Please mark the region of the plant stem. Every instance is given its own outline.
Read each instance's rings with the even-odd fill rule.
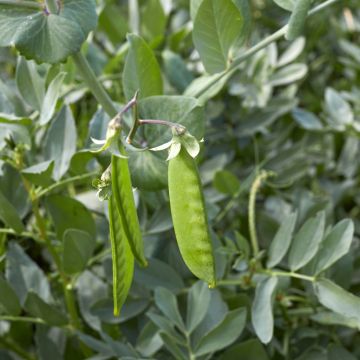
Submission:
[[[286,34],[289,25],[285,25],[274,33],[264,39],[234,59],[230,66],[224,72],[220,73],[210,82],[206,84],[202,89],[200,86],[198,92],[193,96],[200,97],[220,80],[227,75],[232,71],[236,70],[240,64],[248,59],[257,52],[262,49],[266,47],[270,44],[278,40]],[[321,11],[331,5],[339,1],[340,0],[328,0],[320,4],[308,12],[308,17],[310,17]]]
[[[40,237],[44,242],[54,261],[61,278],[65,299],[67,307],[70,317],[71,321],[71,325],[76,329],[81,329],[81,324],[79,316],[76,307],[76,303],[73,294],[70,280],[67,276],[62,270],[62,265],[60,257],[47,234],[45,221],[40,212],[39,207],[39,201],[34,197],[34,193],[31,185],[26,178],[22,177],[24,185],[30,197],[32,203],[32,207],[36,222],[39,232]],[[18,165],[21,170],[23,164],[21,159]]]
[[[97,175],[99,173],[96,171],[89,173],[72,177],[65,179],[50,186],[49,187],[42,190],[38,193],[35,196],[36,201],[37,200],[51,192],[58,189],[63,187],[71,183],[80,181],[85,180],[92,177]]]
[[[39,324],[45,324],[47,323],[43,320],[39,318],[24,317],[10,316],[0,316],[0,321],[20,322]]]
[[[57,1],[55,0],[45,0],[47,10],[52,14],[58,14],[59,10],[59,5]]]
[[[140,26],[139,9],[138,0],[129,0],[129,15],[130,21],[129,21],[131,29],[132,32],[138,35],[140,32]]]
[[[97,100],[101,105],[106,113],[112,118],[116,116],[118,112],[111,99],[107,93],[98,80],[94,72],[91,68],[86,58],[79,51],[77,54],[73,55],[73,59],[82,78]]]
[[[256,230],[256,218],[255,214],[256,210],[256,197],[257,193],[260,188],[263,181],[268,177],[272,175],[270,172],[262,171],[255,179],[252,185],[250,192],[248,212],[248,218],[250,237],[254,258],[259,254],[259,248]]]
[[[11,229],[3,228],[4,229],[0,229],[0,234],[6,234],[13,235],[21,237],[30,238],[36,241],[40,241],[39,237],[38,237],[34,234],[30,232],[23,232],[20,234],[16,233],[15,231]]]
[[[0,5],[7,5],[15,7],[25,8],[37,10],[42,10],[43,8],[42,4],[36,2],[30,1],[23,1],[5,0],[0,0]]]
[[[316,281],[316,277],[312,276],[309,276],[293,272],[277,271],[266,270],[262,272],[264,273],[272,276],[285,277],[289,277],[296,278],[312,282],[314,282]]]
[[[273,271],[268,269],[266,270],[257,271],[256,273],[261,274],[265,274],[270,276],[285,277],[295,278],[308,281],[310,282],[314,282],[316,281],[316,277],[310,276],[305,275],[294,272],[278,271]],[[222,286],[236,285],[240,285],[244,283],[243,278],[236,278],[232,279],[227,279],[221,280],[217,282],[217,285]]]

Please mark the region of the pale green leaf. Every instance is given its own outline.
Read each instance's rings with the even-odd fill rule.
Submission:
[[[235,310],[229,311],[221,323],[220,323],[202,338],[196,348],[195,353],[198,357],[199,356],[223,349],[233,343],[241,334],[245,326],[246,322],[246,318],[247,312],[245,308],[240,308]]]
[[[319,301],[323,306],[351,320],[357,321],[358,324],[360,324],[360,314],[359,310],[360,306],[360,298],[348,292],[331,281],[327,279],[321,279],[316,281],[314,285],[315,291]]]
[[[44,150],[47,160],[54,160],[55,165],[54,167],[53,176],[55,180],[59,180],[67,171],[70,165],[71,158],[75,154],[76,150],[77,132],[75,122],[71,110],[68,106],[64,106],[52,122],[45,141],[45,148]]]
[[[319,212],[316,217],[311,218],[305,222],[296,235],[291,246],[289,254],[289,262],[290,268],[294,271],[298,270],[304,266],[314,257],[317,252],[323,237],[325,224],[325,212]]]
[[[19,52],[26,57],[40,62],[57,63],[63,61],[69,56],[79,51],[89,32],[96,27],[97,19],[95,1],[91,0],[63,0],[58,14],[47,14],[40,4],[36,4],[32,7],[26,7],[10,5],[0,5],[0,32],[2,35],[0,39],[0,46],[7,46],[14,45]]]
[[[142,38],[134,34],[129,34],[128,39],[130,47],[125,63],[123,75],[123,85],[126,98],[129,100],[135,95],[136,91],[139,91],[139,99],[162,94],[163,90],[162,78],[159,65],[152,50]]]
[[[297,218],[297,213],[292,213],[284,218],[270,246],[269,250],[269,254],[267,262],[267,267],[271,268],[277,265],[283,258],[287,252],[290,246]]]
[[[220,0],[203,0],[197,9],[194,21],[193,37],[195,46],[198,51],[207,72],[211,74],[220,72],[228,68],[232,57],[231,50],[240,40],[244,32],[246,32],[245,26],[248,14],[246,10],[246,3],[242,1]]]
[[[328,268],[343,256],[348,253],[353,239],[354,229],[354,225],[352,219],[345,219],[340,222],[334,226],[334,227],[331,231],[325,238],[320,245],[320,248],[314,260],[314,264],[315,274],[318,274]]]
[[[254,301],[252,307],[252,324],[257,335],[262,342],[266,344],[270,342],[273,336],[274,327],[273,304],[273,300],[274,294],[278,281],[277,277],[270,277],[258,283],[256,289]]]

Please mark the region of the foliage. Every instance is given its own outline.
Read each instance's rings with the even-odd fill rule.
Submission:
[[[24,1],[0,0],[0,259],[0,359],[220,359],[273,360],[290,359],[355,359],[360,357],[359,334],[360,325],[359,268],[360,199],[357,188],[359,182],[360,86],[360,14],[358,1],[260,0],[69,0]],[[213,258],[215,262],[216,287],[212,290],[192,272],[213,284]]]

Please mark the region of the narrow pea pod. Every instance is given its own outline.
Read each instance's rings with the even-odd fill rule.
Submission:
[[[128,165],[128,160],[125,158],[121,158],[113,155],[111,160],[112,166],[112,193],[121,218],[123,223],[123,229],[129,241],[133,254],[140,265],[147,266],[147,261],[144,254],[144,249],[142,236],[133,195],[130,173]]]
[[[114,315],[119,317],[121,308],[125,302],[132,282],[134,270],[134,258],[126,235],[124,231],[124,226],[113,197],[111,197],[108,202],[109,212],[110,236],[112,253],[113,275],[113,287],[114,309]]]
[[[175,233],[179,248],[184,261],[193,274],[208,283],[210,288],[216,286],[215,273],[215,264],[207,217],[200,179],[195,161],[182,146],[180,153],[169,161],[168,177],[169,181],[169,191],[171,211]]]

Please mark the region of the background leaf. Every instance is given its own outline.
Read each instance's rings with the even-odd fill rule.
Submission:
[[[196,351],[196,355],[198,356],[206,354],[223,349],[223,348],[228,346],[232,343],[239,337],[243,330],[245,326],[246,318],[246,309],[240,308],[229,312],[221,323],[219,324],[203,337],[197,346]]]
[[[89,32],[95,28],[97,22],[97,18],[95,10],[95,2],[92,0],[63,0],[59,14],[46,15],[40,5],[36,10],[36,6],[27,8],[8,5],[0,5],[0,31],[3,35],[0,41],[0,46],[8,46],[14,44],[21,54],[38,62],[58,63],[64,60],[70,55],[79,51]]]
[[[252,305],[251,317],[252,319],[252,324],[256,333],[260,340],[264,343],[269,343],[273,336],[274,327],[273,304],[274,291],[275,291],[278,281],[277,277],[271,277],[258,283],[256,289],[254,301]]]
[[[55,164],[54,169],[53,176],[55,180],[59,180],[67,171],[70,165],[70,161],[76,150],[77,132],[73,116],[69,107],[64,106],[53,121],[49,129],[45,142],[45,154],[47,160],[53,160]]]
[[[228,67],[230,58],[230,50],[239,40],[243,33],[247,31],[245,28],[247,14],[246,11],[246,3],[241,1],[232,2],[231,0],[203,0],[195,13],[193,36],[195,46],[199,53],[206,69],[208,73],[212,74],[223,71]]]
[[[289,263],[290,267],[293,271],[299,269],[307,264],[315,255],[318,250],[321,241],[323,237],[325,222],[325,213],[320,211],[317,216],[308,220],[300,229],[296,235],[291,246],[289,254]]]
[[[127,35],[130,46],[129,52],[127,56],[123,74],[123,84],[125,95],[127,100],[130,100],[139,89],[139,98],[144,98],[156,95],[161,95],[163,91],[162,79],[160,69],[156,59],[151,49],[142,38],[134,34]]]

